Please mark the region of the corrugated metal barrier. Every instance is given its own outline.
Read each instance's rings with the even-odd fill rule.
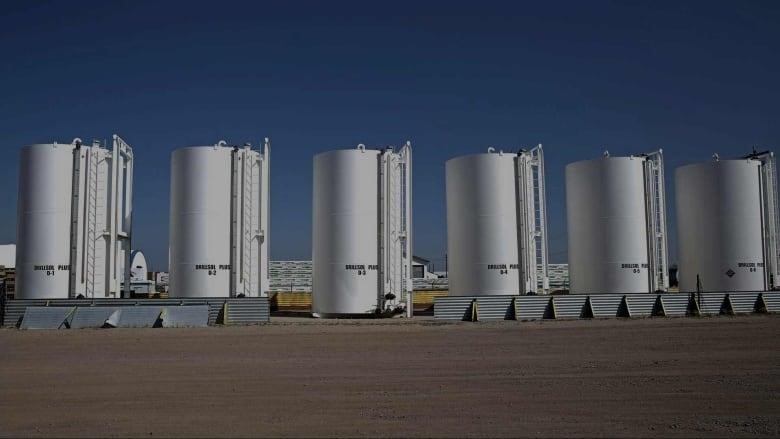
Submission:
[[[209,315],[209,305],[185,305],[183,306],[171,306],[165,307],[161,315],[163,327],[204,327],[208,325]]]
[[[735,293],[727,294],[725,300],[726,305],[725,306],[731,314],[746,314],[760,311],[759,310],[759,293],[755,292],[756,293],[743,293],[739,294]]]
[[[187,307],[191,308],[200,307],[198,312],[206,311],[208,325],[225,323],[225,309],[230,309],[232,319],[227,323],[234,324],[251,324],[269,321],[268,298],[196,298],[194,299],[93,299],[11,300],[4,302],[0,314],[2,326],[11,327],[30,328],[44,324],[34,323],[44,315],[53,315],[58,311],[30,311],[36,316],[31,316],[28,323],[24,323],[26,310],[30,308],[71,308],[73,312],[61,327],[85,328],[89,327],[94,328],[106,326],[123,327],[160,327],[165,322],[159,318],[165,309]],[[192,309],[186,312],[197,312]],[[176,316],[176,310],[171,318]]]
[[[434,318],[437,320],[472,320],[472,306],[476,299],[475,297],[469,296],[448,296],[446,297],[439,297],[435,298],[434,309]]]
[[[532,320],[549,319],[554,318],[554,314],[552,302],[552,298],[549,296],[518,296],[515,300],[515,315],[517,320]]]
[[[592,314],[588,316],[589,311],[587,308],[587,300],[588,296],[582,295],[563,295],[561,296],[553,296],[553,302],[555,319],[572,319],[592,317]]]
[[[598,318],[623,317],[628,317],[627,311],[623,310],[624,305],[625,296],[618,294],[613,294],[611,295],[605,294],[603,295],[593,295],[589,296],[589,301],[593,317]]]
[[[694,294],[694,300],[698,309],[699,315],[719,315],[722,311],[726,295],[725,293],[700,293],[698,294]]]
[[[513,296],[484,296],[478,298],[476,302],[477,307],[475,319],[481,321],[514,319]]]
[[[236,299],[227,299],[226,304],[226,315],[223,323],[232,325],[237,324],[241,325],[263,323],[270,321],[270,310],[268,298],[238,298]]]
[[[70,328],[74,329],[89,328],[99,328],[104,326],[109,318],[117,309],[113,307],[99,306],[82,306],[76,308],[74,315],[70,324]]]
[[[23,319],[21,323],[21,329],[58,329],[62,327],[67,327],[68,323],[65,321],[70,318],[75,308],[62,306],[52,307],[46,307],[35,306],[26,308]]]
[[[657,305],[660,309],[659,295],[655,294],[628,294],[624,296],[625,304],[629,317],[649,317],[653,315]]]
[[[767,312],[774,313],[780,312],[780,292],[764,292],[760,294],[763,301],[763,306]]]
[[[689,294],[662,294],[660,297],[662,315],[666,317],[683,317],[692,314],[689,307],[691,301]]]

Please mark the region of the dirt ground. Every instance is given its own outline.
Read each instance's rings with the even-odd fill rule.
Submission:
[[[747,316],[741,317],[440,324],[429,319],[366,322],[356,321],[318,322],[287,319],[265,326],[188,329],[127,329],[43,331],[0,330],[0,436],[425,436],[646,436],[780,436],[780,316]]]

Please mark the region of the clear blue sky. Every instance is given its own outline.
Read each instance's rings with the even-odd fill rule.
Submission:
[[[780,1],[631,2],[621,1],[471,2],[310,2],[40,1],[2,2],[0,12],[0,146],[5,154],[0,164],[3,209],[0,213],[0,242],[15,241],[19,147],[32,143],[121,135],[136,149],[134,245],[146,252],[154,269],[167,268],[169,155],[177,147],[213,143],[221,139],[259,144],[264,136],[272,138],[272,259],[310,259],[312,156],[317,152],[364,143],[377,146],[412,140],[414,147],[415,253],[434,260],[440,269],[446,246],[443,162],[452,157],[494,146],[508,150],[543,142],[546,150],[551,260],[566,262],[564,166],[573,161],[597,157],[606,148],[614,155],[647,151],[660,146],[666,150],[668,190],[672,196],[672,170],[679,165],[708,159],[714,151],[726,157],[744,154],[755,144],[777,149],[780,132]],[[674,206],[670,196],[670,227],[674,229]]]

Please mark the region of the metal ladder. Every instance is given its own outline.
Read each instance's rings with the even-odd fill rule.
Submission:
[[[667,237],[666,222],[664,177],[663,150],[659,150],[645,155],[645,182],[648,237],[649,263],[649,272],[650,292],[661,291],[666,291],[669,285]]]
[[[95,289],[96,267],[96,242],[99,237],[97,227],[98,195],[97,193],[99,185],[98,176],[99,172],[98,159],[98,153],[97,148],[91,147],[87,155],[88,164],[87,167],[86,184],[87,190],[86,207],[87,211],[85,217],[86,221],[85,228],[85,297],[94,297]]]
[[[245,150],[243,154],[242,205],[242,259],[241,263],[242,291],[245,297],[250,297],[252,289],[252,243],[255,234],[254,230],[253,217],[254,202],[253,195],[253,163],[251,151]]]

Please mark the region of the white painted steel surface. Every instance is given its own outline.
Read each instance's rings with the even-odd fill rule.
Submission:
[[[16,258],[16,244],[8,244],[6,245],[0,245],[0,266],[8,268],[15,268]]]
[[[566,193],[570,288],[571,294],[628,293],[650,292],[648,273],[649,263],[644,168],[645,157],[603,157],[569,164],[566,168]]]
[[[232,148],[220,146],[210,147],[190,147],[178,149],[172,153],[171,170],[170,223],[170,296],[175,297],[230,297],[231,223]]]
[[[68,298],[70,290],[70,260],[71,208],[74,154],[75,144],[36,144],[25,147],[21,150],[19,183],[16,271],[16,294],[19,299],[58,298]]]
[[[197,146],[178,149],[172,153],[171,171],[169,281],[171,297],[258,297],[268,292],[267,228],[268,220],[268,157],[269,147],[266,141],[263,154],[248,147],[237,148],[229,147],[221,142],[214,146]]]
[[[766,289],[764,269],[764,252],[762,232],[762,205],[759,172],[760,161],[755,160],[722,160],[684,166],[676,169],[675,178],[678,236],[679,286],[681,291],[696,291],[699,274],[703,291],[761,291]]]
[[[335,150],[314,156],[313,223],[313,312],[323,314],[360,314],[376,311],[378,304],[378,258],[379,252],[377,234],[379,215],[377,195],[379,190],[378,177],[380,150]]]
[[[367,314],[394,306],[411,297],[411,231],[409,226],[411,219],[410,193],[404,187],[409,187],[411,150],[408,144],[397,153],[390,150],[381,151],[366,149],[361,145],[358,149],[330,151],[318,154],[313,158],[313,206],[312,287],[313,313],[324,317],[346,314]]]
[[[449,296],[519,295],[521,282],[518,237],[518,218],[516,162],[518,155],[509,153],[483,153],[461,156],[446,161],[446,192]]]

